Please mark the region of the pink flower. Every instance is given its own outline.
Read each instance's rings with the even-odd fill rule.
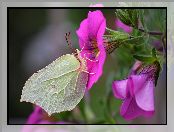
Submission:
[[[45,119],[44,118],[44,110],[38,106],[35,106],[34,110],[29,117],[26,123],[27,124],[65,124],[67,123],[62,121],[56,122],[52,122]]]
[[[43,111],[39,106],[35,106],[34,110],[29,117],[26,123],[27,124],[38,124],[42,119]]]
[[[124,24],[123,22],[118,19],[117,18],[115,22],[116,26],[117,27],[123,29],[125,32],[130,33],[132,32],[132,27],[129,26]]]
[[[79,28],[76,32],[79,38],[79,40],[80,48],[82,49],[81,54],[82,57],[86,58],[87,62],[88,72],[91,73],[95,73],[93,74],[89,74],[89,79],[87,85],[88,90],[90,89],[95,82],[97,82],[97,81],[102,74],[103,66],[105,61],[106,55],[105,49],[103,43],[103,36],[105,31],[106,25],[106,20],[101,11],[97,10],[97,11],[90,12],[88,13],[88,17],[82,21]]]
[[[143,68],[139,74],[136,69],[133,68],[134,72],[131,72],[131,74],[127,79],[119,81],[114,81],[112,85],[113,92],[115,97],[119,99],[122,99],[123,101],[120,111],[120,113],[126,120],[130,120],[135,118],[139,116],[151,117],[154,113],[154,97],[155,77],[157,72],[158,66],[159,65],[154,64]],[[134,67],[139,67],[140,63],[136,63]]]

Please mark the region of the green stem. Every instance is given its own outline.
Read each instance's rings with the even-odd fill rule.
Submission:
[[[147,33],[150,35],[163,35],[163,33],[161,32],[151,31],[147,32],[143,29],[139,28],[138,30],[142,32]]]

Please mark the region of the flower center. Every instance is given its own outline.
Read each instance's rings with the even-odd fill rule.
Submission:
[[[94,58],[98,57],[98,56],[100,53],[96,39],[91,39],[90,42],[90,48],[89,48],[92,52],[93,57],[96,57]]]
[[[160,68],[160,64],[158,62],[154,62],[153,64],[145,66],[140,69],[139,74],[148,74],[148,76],[150,79],[155,81],[155,84],[157,79],[158,79]]]
[[[107,53],[110,54],[122,44],[116,41],[113,41],[106,38],[104,38],[103,41],[104,47]]]

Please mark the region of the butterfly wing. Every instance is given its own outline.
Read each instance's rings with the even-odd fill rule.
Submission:
[[[84,91],[86,87],[86,84],[88,77],[83,75],[82,72],[78,70],[80,66],[80,63],[74,55],[71,55],[67,54],[57,59],[53,62],[47,66],[31,76],[25,84],[25,85],[22,91],[21,100],[22,101],[30,102],[38,105],[41,107],[50,115],[53,113],[58,113],[62,111],[72,110],[78,103],[84,95]],[[86,77],[85,78],[84,81],[81,80],[82,76]],[[85,81],[85,84],[79,84],[80,81],[83,82]]]
[[[65,102],[64,107],[65,105],[68,110],[72,110],[80,101],[83,97],[85,92],[86,86],[88,79],[88,74],[85,72],[79,72],[77,76],[75,77],[77,78],[72,78],[72,79],[65,89],[66,94],[67,93],[64,99],[64,104]],[[73,89],[74,88],[76,89]]]

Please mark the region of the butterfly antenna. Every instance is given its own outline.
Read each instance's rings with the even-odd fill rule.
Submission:
[[[69,32],[67,33],[65,33],[65,38],[68,45],[70,49],[71,49],[74,54],[75,50],[72,46],[70,37],[71,33]]]

